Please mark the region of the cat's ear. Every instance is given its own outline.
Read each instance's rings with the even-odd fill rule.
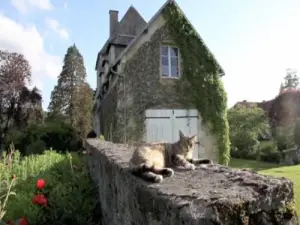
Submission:
[[[197,136],[198,135],[194,135],[190,137],[190,141],[195,142],[196,142]]]
[[[184,135],[180,129],[179,132],[179,136],[181,140],[184,139],[185,136]]]

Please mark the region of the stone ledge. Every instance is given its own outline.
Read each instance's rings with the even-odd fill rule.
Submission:
[[[236,225],[240,224],[255,225],[270,225],[274,224],[293,225],[298,224],[296,213],[293,206],[293,183],[286,178],[274,178],[257,174],[246,170],[238,170],[218,165],[213,165],[207,168],[198,168],[194,171],[187,171],[176,169],[174,177],[166,178],[162,184],[150,184],[128,173],[128,162],[134,149],[130,146],[103,141],[96,139],[88,139],[85,144],[87,150],[93,154],[89,157],[89,165],[91,177],[98,186],[103,225],[181,225],[185,224],[226,225]]]

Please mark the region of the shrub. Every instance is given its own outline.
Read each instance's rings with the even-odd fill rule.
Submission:
[[[294,141],[295,143],[299,148],[300,144],[300,118],[297,118],[296,123],[295,121],[294,136]]]
[[[259,154],[259,143],[256,137],[256,135],[250,132],[242,131],[243,132],[239,132],[239,134],[235,135],[231,135],[231,141],[235,144],[232,144],[231,152],[231,156],[235,158],[253,159],[257,159],[257,158]]]
[[[233,157],[248,159],[257,159],[259,156],[259,143],[258,139],[261,134],[268,133],[269,129],[268,121],[264,112],[262,109],[256,106],[248,107],[241,105],[232,108],[228,110],[228,118],[230,129],[231,155]]]
[[[22,154],[32,154],[43,153],[44,149],[48,149],[52,148],[54,149],[58,149],[62,152],[71,151],[77,151],[81,146],[81,142],[79,137],[74,129],[69,125],[65,123],[61,122],[47,122],[49,123],[38,125],[31,125],[26,128],[21,135],[19,131],[11,131],[7,136],[6,141],[6,149],[9,143],[13,142],[16,148],[19,149]],[[14,132],[18,135],[13,135]]]
[[[291,126],[286,126],[276,127],[275,132],[275,138],[277,145],[277,149],[282,152],[284,150],[294,147],[295,143],[294,142],[294,125],[289,125]]]
[[[34,154],[38,154],[43,153],[44,149],[46,149],[46,143],[42,140],[39,139],[37,140],[36,141],[32,143],[27,146],[26,145],[25,151],[25,155]]]
[[[88,174],[88,170],[85,156],[80,156],[76,153],[68,154],[61,154],[47,149],[44,154],[27,156],[21,161],[20,155],[17,151],[10,165],[5,165],[3,161],[0,164],[0,180],[9,183],[12,174],[16,174],[16,181],[12,190],[16,192],[16,196],[10,196],[6,208],[6,213],[4,217],[4,221],[12,221],[25,215],[30,225],[63,224],[67,224],[80,225],[85,224],[90,225],[95,224],[92,219],[97,199],[96,191]],[[43,193],[46,198],[48,203],[46,207],[42,207],[33,203],[32,198],[39,193]],[[43,191],[36,189],[36,181],[41,178],[46,181],[46,185]],[[1,196],[7,191],[6,187],[2,185],[0,191]]]
[[[267,141],[265,142],[261,142],[260,149],[260,160],[262,161],[269,162],[273,162],[278,163],[281,161],[282,157],[282,153],[277,150],[277,146],[275,142],[273,141]]]
[[[46,144],[47,148],[59,149],[59,150],[64,152],[67,151],[77,151],[81,146],[81,141],[74,128],[73,128],[69,125],[65,123],[49,123],[44,126],[43,132],[39,139],[43,140]]]

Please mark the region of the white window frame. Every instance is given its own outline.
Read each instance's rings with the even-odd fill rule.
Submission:
[[[181,74],[180,73],[180,60],[179,48],[175,46],[171,45],[160,45],[160,77],[163,78],[179,79]],[[167,47],[168,49],[168,76],[163,76],[163,68],[164,66],[162,64],[162,57],[166,57],[166,55],[162,55],[162,51],[161,51],[163,47]],[[171,71],[172,66],[171,65],[171,58],[177,58],[178,72],[178,76],[172,76]],[[171,56],[171,48],[176,49],[177,49],[177,57]]]

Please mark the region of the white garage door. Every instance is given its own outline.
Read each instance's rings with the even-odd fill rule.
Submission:
[[[194,109],[187,110],[181,109],[171,110],[173,109],[151,109],[146,111],[146,128],[145,141],[150,142],[155,142],[162,141],[173,142],[178,141],[179,137],[179,129],[185,134],[190,136],[197,135],[199,139],[198,124],[198,111]],[[198,158],[199,154],[199,145],[196,146],[194,153],[194,157]]]

